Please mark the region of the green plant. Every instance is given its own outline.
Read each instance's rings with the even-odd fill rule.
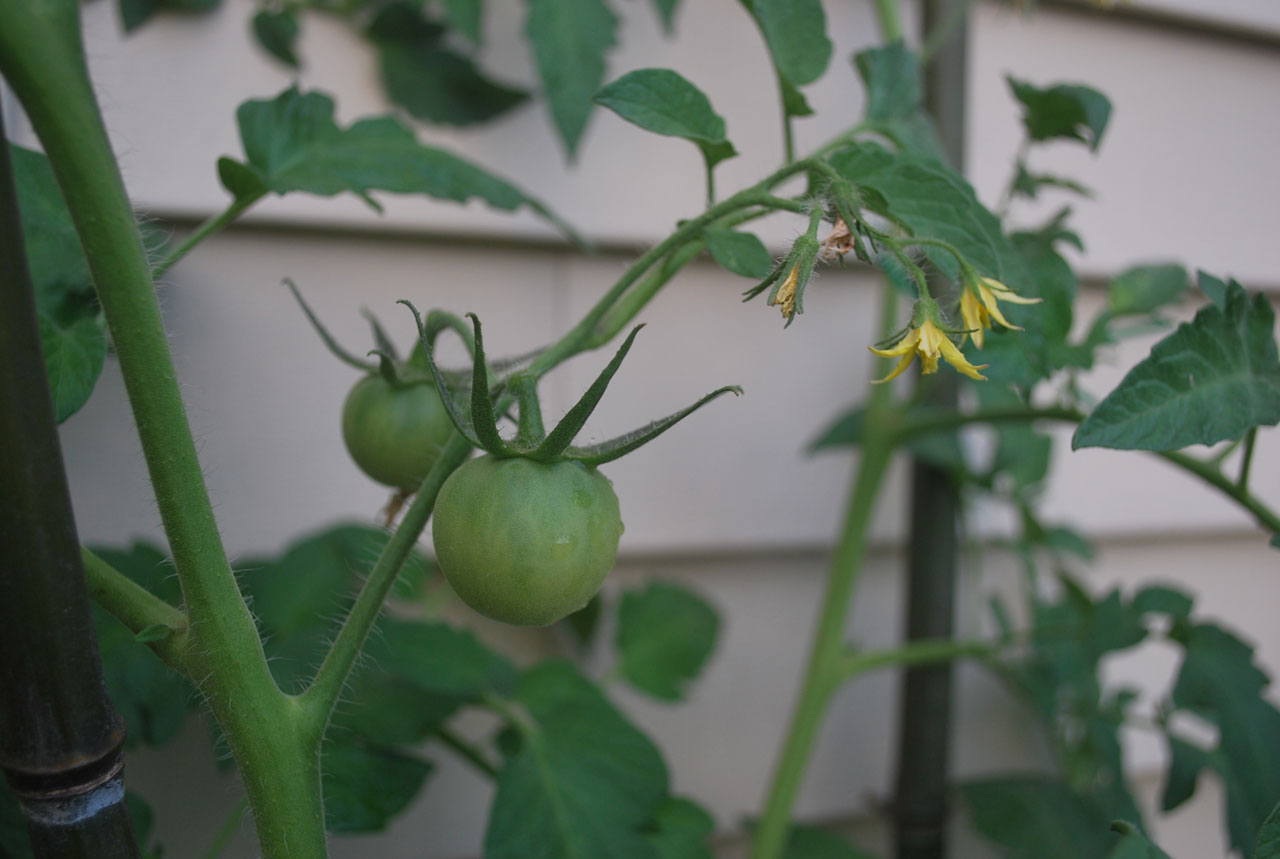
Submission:
[[[485,845],[486,856],[643,856],[704,855],[713,820],[690,799],[672,795],[662,754],[579,668],[558,659],[524,668],[432,614],[430,577],[414,546],[440,501],[436,540],[443,570],[461,593],[480,576],[454,553],[489,541],[501,560],[554,554],[565,499],[520,502],[551,548],[494,528],[476,529],[470,497],[450,525],[455,486],[510,470],[582,478],[611,509],[582,574],[591,584],[555,600],[487,586],[469,601],[504,619],[544,623],[584,602],[608,568],[620,526],[607,481],[590,469],[638,446],[711,399],[601,446],[571,446],[636,334],[556,428],[544,432],[536,383],[567,359],[610,343],[681,269],[705,251],[796,324],[814,267],[852,254],[887,275],[871,351],[899,360],[873,377],[886,383],[918,360],[927,377],[950,365],[973,381],[961,408],[943,408],[881,384],[837,420],[814,446],[862,449],[800,692],[753,842],[753,856],[855,855],[840,838],[791,825],[792,809],[828,705],[838,689],[870,670],[978,658],[1027,695],[1055,741],[1062,772],[965,786],[976,827],[1010,851],[1044,851],[1050,843],[1113,858],[1143,848],[1143,822],[1124,786],[1116,737],[1132,698],[1101,689],[1099,660],[1159,633],[1182,647],[1183,669],[1168,705],[1213,720],[1222,733],[1215,748],[1194,747],[1161,722],[1175,756],[1165,805],[1183,802],[1198,770],[1211,766],[1227,780],[1232,843],[1265,858],[1280,788],[1255,756],[1279,749],[1280,720],[1247,644],[1219,627],[1193,621],[1186,597],[1164,588],[1094,598],[1063,575],[1049,596],[1038,568],[1087,549],[1071,530],[1042,521],[1036,507],[1051,444],[1036,422],[1078,423],[1074,444],[1149,451],[1221,492],[1274,536],[1280,519],[1248,486],[1258,428],[1280,423],[1280,374],[1270,302],[1203,273],[1198,282],[1210,304],[1170,334],[1093,410],[1078,378],[1103,347],[1187,295],[1188,275],[1180,266],[1139,266],[1110,283],[1107,305],[1079,337],[1073,336],[1077,280],[1060,249],[1079,242],[1063,213],[1036,229],[1010,229],[943,160],[922,105],[920,58],[905,45],[894,2],[876,2],[885,44],[854,59],[867,93],[864,117],[804,157],[795,157],[791,123],[811,111],[800,89],[826,72],[832,49],[817,0],[757,0],[742,4],[763,35],[778,84],[786,159],[772,174],[717,200],[712,169],[734,153],[724,122],[698,88],[670,69],[633,72],[600,89],[616,23],[604,2],[533,2],[526,25],[557,126],[572,153],[595,102],[645,130],[694,142],[706,165],[708,205],[639,257],[563,337],[533,354],[499,362],[485,357],[480,329],[439,310],[417,319],[421,348],[401,364],[378,327],[378,362],[335,353],[373,375],[360,386],[435,390],[454,428],[420,481],[388,480],[413,496],[392,534],[340,527],[233,571],[213,517],[158,311],[153,279],[268,194],[321,194],[417,193],[509,211],[525,207],[577,239],[559,217],[511,183],[418,139],[402,121],[383,116],[339,126],[329,97],[292,87],[273,99],[247,101],[237,113],[245,156],[217,164],[231,203],[174,249],[149,256],[119,178],[84,65],[74,1],[0,4],[0,70],[23,103],[49,158],[15,149],[23,210],[0,218],[24,226],[57,414],[69,416],[92,389],[110,338],[125,378],[169,547],[83,553],[83,562],[100,614],[102,646],[134,738],[162,744],[186,717],[192,688],[209,709],[242,779],[265,857],[324,856],[327,833],[379,829],[417,793],[431,768],[413,749],[429,738],[450,748],[497,784]],[[870,653],[847,644],[847,618],[867,550],[869,523],[894,452],[904,449],[947,470],[966,493],[996,497],[1016,510],[1022,528],[1012,545],[1027,562],[1030,627],[985,641],[924,640]],[[718,629],[715,612],[686,591],[653,586],[624,596],[618,609],[617,676],[661,700],[676,699],[704,665]],[[1030,169],[1031,145],[1052,139],[1101,144],[1111,105],[1085,85],[1036,86],[1011,79],[1028,135],[1005,201],[1079,186]],[[462,68],[417,6],[395,3],[324,8],[360,22],[380,45],[384,75],[410,61],[452,74]],[[283,60],[292,58],[297,6],[267,9],[254,20],[257,36]],[[778,264],[745,225],[771,214],[792,217],[802,232]],[[446,372],[433,359],[436,336],[454,329],[472,350],[470,372]],[[468,708],[496,717],[500,728],[480,742],[459,737],[449,721]],[[991,427],[996,455],[980,464],[964,451],[960,429]],[[1225,441],[1241,449],[1239,472],[1180,448]],[[476,4],[447,3],[453,26],[474,33]],[[593,601],[566,622],[588,640],[601,604]],[[499,420],[516,416],[515,439],[500,436]],[[1051,826],[1069,826],[1073,838],[1053,840]],[[896,317],[903,298],[913,307],[905,326]],[[410,614],[382,613],[388,597]],[[476,446],[492,457],[466,462]],[[156,573],[171,562],[177,582]]]

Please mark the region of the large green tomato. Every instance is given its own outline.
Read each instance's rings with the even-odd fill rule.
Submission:
[[[514,625],[545,626],[583,607],[597,591],[615,561],[617,546],[623,529],[617,498],[608,479],[594,469],[570,460],[548,465],[517,457],[500,459],[485,455],[462,464],[442,486],[434,510],[433,541],[440,568],[459,598],[481,614]]]
[[[347,396],[342,412],[342,433],[348,451],[358,466],[371,478],[385,485],[407,492],[415,492],[438,458],[441,449],[450,437],[452,426],[439,395],[431,383],[392,384],[380,375],[372,374],[359,381]]]

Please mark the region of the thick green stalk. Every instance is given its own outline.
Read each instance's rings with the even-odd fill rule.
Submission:
[[[873,0],[874,7],[881,32],[881,40],[885,43],[890,43],[903,38],[903,29],[897,0]]]
[[[845,671],[844,633],[847,617],[868,547],[868,531],[881,486],[896,446],[891,420],[891,387],[877,386],[871,389],[866,414],[866,428],[859,463],[838,544],[833,555],[804,679],[750,852],[751,859],[776,859],[781,856],[788,837],[790,815],[832,693],[840,687]],[[881,331],[893,330],[897,298],[888,285],[882,287],[883,314]]]
[[[205,654],[208,673],[199,680],[201,689],[222,726],[239,765],[254,813],[265,857],[323,857],[325,844],[319,786],[318,749],[298,741],[293,703],[277,689],[268,670],[255,625],[239,591],[223,549],[181,397],[146,257],[90,84],[79,36],[78,3],[72,0],[0,4],[0,69],[21,101],[45,149],[86,252],[129,397],[161,518],[177,569],[197,647]]]
[[[192,663],[196,649],[192,644],[188,619],[185,613],[162,600],[118,571],[88,549],[82,548],[81,554],[90,596],[134,633],[158,626],[166,627],[171,631],[166,637],[148,642],[148,646],[171,667],[192,679],[203,676],[204,669]]]

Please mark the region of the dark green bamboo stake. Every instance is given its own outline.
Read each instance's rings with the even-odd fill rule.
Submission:
[[[902,717],[894,808],[896,855],[899,859],[941,859],[945,854],[948,811],[952,683],[952,663],[941,663],[907,669],[901,696]],[[955,479],[945,470],[916,459],[912,466],[912,490],[905,635],[907,640],[949,638],[953,633],[959,501]],[[962,22],[940,46],[925,72],[925,107],[934,118],[949,161],[963,173],[967,25]],[[957,406],[958,375],[942,373],[921,381],[924,398],[936,406],[953,409]],[[924,26],[926,34],[953,21],[968,0],[930,0],[924,4]]]
[[[44,364],[9,155],[0,116],[0,558],[0,763],[12,791],[21,801],[35,855],[44,859],[122,859],[139,855],[125,802],[121,750],[125,729],[108,696],[103,677]]]

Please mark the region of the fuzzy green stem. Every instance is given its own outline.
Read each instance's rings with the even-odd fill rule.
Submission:
[[[222,212],[209,218],[197,226],[192,234],[155,265],[152,271],[152,277],[158,279],[167,272],[201,242],[220,231],[233,222],[245,211],[262,198],[265,194],[251,197],[237,198]]]
[[[182,400],[145,253],[89,80],[79,35],[79,4],[72,0],[0,4],[0,70],[20,99],[44,147],[85,250],[122,373],[163,524],[184,595],[194,644],[204,654],[208,670],[199,685],[223,728],[241,770],[254,811],[263,853],[269,859],[324,856],[325,844],[319,786],[318,749],[299,744],[293,733],[293,710],[270,676],[254,622],[238,589],[222,545]]]
[[[866,553],[869,527],[881,486],[896,444],[890,423],[892,412],[891,389],[884,385],[872,388],[866,412],[866,427],[859,464],[840,539],[832,559],[818,624],[815,630],[805,677],[753,842],[750,859],[778,859],[787,841],[790,815],[832,692],[839,688],[845,673],[843,641],[847,616]],[[881,334],[894,329],[897,298],[887,284],[882,289]]]
[[[192,679],[197,679],[204,671],[191,664],[194,648],[192,644],[188,618],[184,612],[164,601],[130,579],[86,548],[81,548],[81,555],[91,598],[118,619],[135,634],[150,627],[164,626],[173,631],[164,638],[148,642],[148,646],[168,665]]]
[[[442,743],[481,772],[491,779],[497,779],[499,772],[498,768],[485,757],[476,747],[448,729],[441,728],[435,735]]]
[[[387,594],[427,523],[440,489],[446,479],[469,455],[472,449],[467,440],[455,431],[407,510],[401,523],[388,541],[350,611],[311,685],[298,699],[303,713],[300,730],[318,744],[347,678],[382,607]]]
[[[883,668],[912,667],[948,662],[963,657],[984,657],[992,654],[999,647],[996,643],[980,641],[958,641],[950,638],[916,640],[896,648],[877,651],[845,653],[839,671],[842,683],[846,683],[863,674]]]
[[[903,38],[903,28],[897,0],[874,0],[874,8],[881,33],[881,40],[885,43],[890,43]]]
[[[1239,475],[1236,481],[1236,486],[1242,490],[1247,489],[1258,428],[1254,427],[1247,432],[1244,442],[1244,450]]]

